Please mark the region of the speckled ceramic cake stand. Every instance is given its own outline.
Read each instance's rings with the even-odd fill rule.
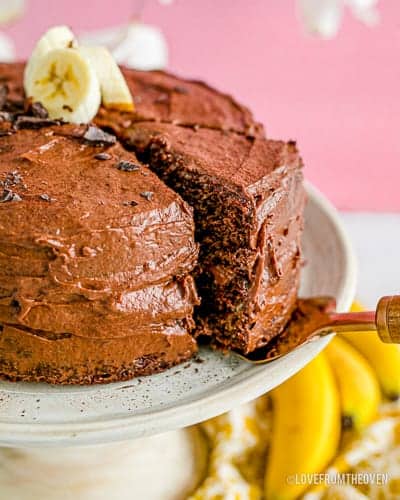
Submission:
[[[53,461],[52,474],[60,474],[73,491],[71,473],[79,462],[80,476],[96,474],[104,480],[102,491],[112,491],[109,484],[126,482],[125,492],[113,497],[119,500],[131,499],[128,482],[136,481],[135,474],[110,473],[111,463],[134,468],[134,455],[142,452],[148,444],[157,441],[154,437],[134,441],[133,439],[171,431],[175,433],[180,429],[219,414],[269,391],[299,370],[324,348],[330,338],[325,338],[299,349],[283,358],[264,366],[253,366],[233,356],[227,356],[205,349],[200,352],[200,361],[192,361],[171,369],[163,373],[126,382],[99,386],[61,387],[38,384],[0,382],[0,444],[14,449],[4,451],[0,459],[0,470],[12,469],[21,457],[22,450],[15,449],[25,446],[24,456],[29,462],[24,466],[27,470],[49,462],[56,450],[44,450],[49,447],[58,447],[56,455],[63,458]],[[331,295],[336,297],[339,310],[345,310],[350,306],[355,289],[355,260],[348,240],[333,208],[320,193],[308,185],[309,201],[307,206],[304,239],[305,266],[302,271],[301,296]],[[33,498],[62,500],[66,499],[99,500],[103,498],[99,492],[93,494],[57,496],[18,496],[14,491],[12,496],[3,496],[1,484],[4,479],[0,476],[0,499],[26,500]],[[61,447],[93,445],[102,443],[102,447],[60,450]],[[123,444],[104,444],[123,440]],[[164,448],[164,459],[169,459]]]

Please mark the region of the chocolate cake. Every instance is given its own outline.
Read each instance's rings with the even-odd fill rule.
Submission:
[[[85,203],[94,203],[98,198],[97,183],[113,172],[107,183],[114,189],[114,181],[120,186],[118,210],[106,212],[116,223],[130,212],[140,213],[146,203],[154,210],[161,199],[168,199],[176,208],[168,215],[177,216],[185,228],[180,238],[170,237],[168,251],[173,247],[180,257],[172,262],[167,272],[155,279],[153,269],[149,282],[143,283],[141,273],[130,273],[132,262],[120,255],[113,242],[98,269],[88,263],[87,274],[76,274],[81,279],[97,280],[101,266],[115,265],[112,271],[117,277],[119,299],[101,296],[94,289],[87,296],[73,289],[67,324],[65,314],[48,310],[48,314],[25,314],[16,292],[19,276],[12,263],[7,275],[8,287],[0,320],[16,352],[24,352],[25,337],[42,339],[41,332],[68,334],[72,365],[84,362],[83,358],[73,358],[72,354],[81,343],[80,353],[93,351],[93,365],[79,381],[71,372],[49,374],[42,365],[32,378],[55,382],[104,381],[107,373],[114,379],[152,372],[187,358],[195,349],[194,336],[208,336],[218,346],[247,353],[266,344],[283,330],[295,307],[299,278],[301,238],[305,197],[302,182],[302,163],[294,143],[266,139],[261,125],[255,122],[249,110],[225,95],[200,82],[187,81],[163,72],[142,72],[125,69],[124,74],[135,100],[135,111],[131,113],[100,109],[95,121],[100,128],[116,135],[129,153],[116,144],[105,148],[106,154],[115,149],[121,158],[130,158],[140,169],[136,172],[124,172],[115,167],[114,159],[96,160],[92,151],[89,164],[103,172],[91,178],[93,185],[87,194],[83,187],[87,185],[86,170],[75,184],[66,183],[63,192],[64,207],[69,207],[71,189],[76,188],[74,199],[86,198]],[[94,148],[68,126],[54,125],[50,128],[17,132],[0,138],[0,162],[4,146],[13,145],[21,133],[30,134],[29,142],[44,141],[48,131],[69,144],[71,153],[79,164],[80,148]],[[21,86],[23,65],[0,64],[0,80],[10,88],[3,112],[19,106],[23,95]],[[60,282],[43,289],[29,282],[24,289],[32,301],[58,302]],[[131,361],[138,338],[149,339],[149,323],[152,332],[167,340],[163,349],[151,351],[150,339],[138,357],[143,368]],[[0,353],[2,377],[18,378],[18,366],[13,373],[6,363],[16,362],[2,348]],[[37,199],[30,209],[30,227],[34,227],[42,215],[36,208],[44,204],[48,208],[57,205]],[[147,286],[159,287],[150,293],[152,299],[126,299],[127,295]],[[85,220],[87,231],[99,223],[107,225],[106,217],[100,218],[101,211]],[[68,209],[57,227],[68,226],[67,219],[79,220],[81,207],[72,213]],[[133,180],[127,189],[134,196],[126,196],[120,184],[122,178],[141,179],[140,189]],[[13,227],[0,227],[0,245],[9,240]],[[159,255],[166,255],[166,250],[155,239],[150,248]],[[47,365],[57,355],[37,348]],[[28,203],[16,189],[23,202],[4,203],[0,208],[21,206]],[[16,245],[26,251],[24,244],[13,239],[8,247],[11,256]],[[56,178],[59,167],[54,156],[48,163]],[[145,264],[142,254],[150,243],[146,242],[134,258]],[[119,319],[105,311],[111,302],[118,311]],[[24,358],[24,373],[33,373],[28,358]],[[4,162],[4,176],[12,170],[7,158]],[[61,357],[63,349],[59,341],[52,344]],[[116,206],[104,191],[103,196],[107,206]],[[199,305],[192,284],[193,276],[201,301]],[[47,189],[44,194],[57,199],[60,195]],[[195,239],[199,246],[198,260],[193,239],[193,219]],[[134,301],[136,312],[130,316],[127,311]],[[92,248],[90,236],[87,244],[81,238],[80,245]],[[25,227],[17,231],[25,242]],[[47,231],[48,218],[43,220],[42,231]],[[71,227],[69,235],[73,242],[75,228]],[[196,328],[192,330],[192,306]],[[51,255],[60,250],[51,246]],[[115,369],[120,358],[120,371]],[[96,368],[93,378],[88,374]]]

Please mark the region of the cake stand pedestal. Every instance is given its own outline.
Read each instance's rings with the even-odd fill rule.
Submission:
[[[82,447],[28,448],[0,448],[0,498],[10,500],[131,500],[137,499],[156,500],[185,500],[199,482],[205,473],[206,459],[206,450],[199,430],[195,429],[173,431],[151,437],[115,443]]]
[[[126,382],[98,386],[66,387],[35,384],[0,382],[0,493],[0,499],[27,500],[120,500],[147,499],[178,500],[186,498],[173,492],[188,491],[196,480],[196,471],[201,472],[205,454],[200,436],[183,429],[255,398],[277,386],[302,368],[326,346],[331,337],[326,337],[306,345],[267,365],[254,366],[237,358],[206,349],[201,350],[198,358],[159,374]],[[306,265],[302,272],[300,295],[304,296],[329,295],[336,297],[338,310],[347,311],[353,299],[355,290],[355,261],[351,247],[335,210],[314,188],[308,186],[309,201],[306,210],[303,246]]]

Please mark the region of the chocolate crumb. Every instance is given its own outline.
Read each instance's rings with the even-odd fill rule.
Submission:
[[[34,102],[30,104],[29,109],[30,113],[35,117],[46,119],[49,117],[47,109],[39,102]]]
[[[189,93],[188,89],[182,86],[176,86],[172,89],[177,93],[182,94],[187,94]]]
[[[147,201],[151,201],[153,199],[154,193],[150,191],[143,191],[145,192],[141,192],[140,195],[141,196],[147,200]]]
[[[139,203],[133,200],[129,200],[131,201],[127,201],[123,202],[123,205],[126,206],[135,206],[139,205]]]
[[[39,198],[44,201],[50,202],[54,201],[53,200],[49,195],[44,193],[44,194],[39,195]]]
[[[71,106],[64,104],[62,107],[63,109],[68,111],[72,113],[73,112],[73,108]]]
[[[83,137],[86,141],[94,143],[109,144],[114,144],[116,141],[116,137],[113,135],[108,133],[93,125],[90,125],[84,134]]]
[[[139,165],[127,160],[122,160],[118,162],[117,166],[118,170],[124,171],[127,172],[139,171],[140,170],[140,166]]]
[[[0,121],[4,122],[5,121],[13,121],[14,117],[15,116],[11,113],[6,111],[0,111]]]
[[[22,198],[16,193],[9,189],[4,189],[2,195],[0,195],[0,203],[9,202],[17,202],[22,201]]]
[[[104,153],[99,153],[95,155],[94,156],[95,159],[100,160],[108,160],[112,158],[112,156],[110,154],[106,153],[102,152]]]
[[[6,188],[9,188],[10,186],[14,186],[18,185],[22,183],[22,177],[15,169],[14,171],[7,173],[7,175],[5,181],[0,183],[2,185]]]

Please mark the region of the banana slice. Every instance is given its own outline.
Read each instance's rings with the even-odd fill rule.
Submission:
[[[25,76],[24,84],[26,95],[41,103],[48,110],[50,118],[60,118],[71,123],[88,123],[96,115],[101,103],[100,85],[94,69],[88,61],[77,49],[71,48],[52,49],[40,57],[33,56],[31,60],[33,64],[30,70]]]
[[[72,31],[66,26],[56,26],[49,29],[38,41],[26,65],[24,75],[24,81],[30,78],[30,73],[37,63],[38,60],[50,51],[54,49],[71,48],[77,48],[77,41]]]
[[[108,49],[104,47],[80,47],[80,51],[89,61],[96,73],[100,84],[103,105],[107,108],[115,109],[123,111],[134,111],[134,106],[133,99],[124,77],[120,69]]]

